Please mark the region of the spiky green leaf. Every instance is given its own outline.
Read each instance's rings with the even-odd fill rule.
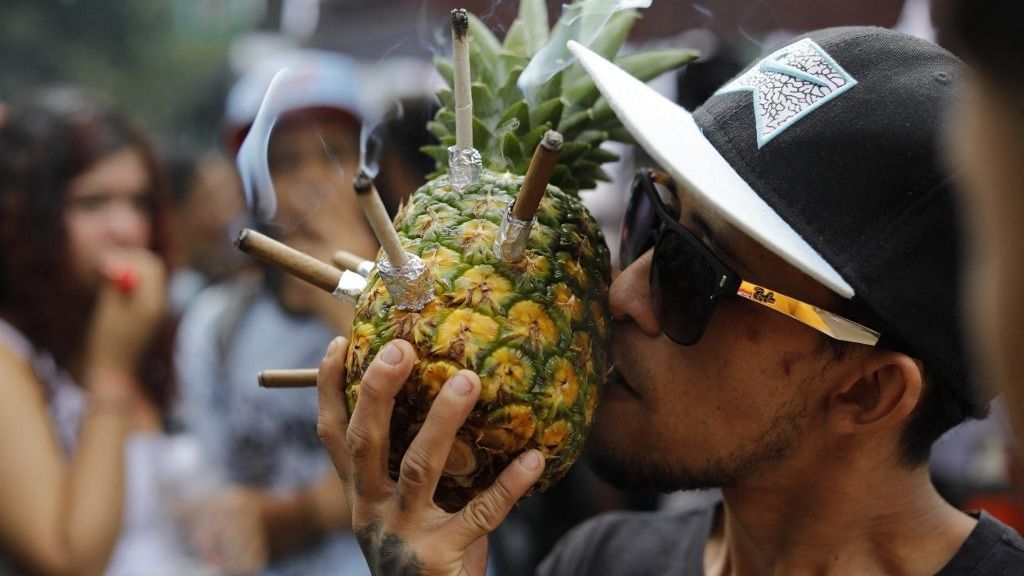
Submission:
[[[517,85],[518,80],[525,66],[516,66],[511,69],[501,86],[498,92],[498,96],[506,106],[521,99],[522,95]]]
[[[604,27],[593,39],[589,46],[591,50],[609,60],[613,59],[626,40],[632,27],[639,18],[638,10],[629,9],[613,13],[608,17]],[[580,79],[588,76],[581,66],[577,63],[566,69],[566,81],[570,84],[574,83]],[[604,18],[603,14],[592,15],[584,8],[584,18]]]
[[[446,107],[450,109],[454,109],[454,95],[452,90],[445,88],[441,88],[436,94],[442,106]]]
[[[612,13],[604,27],[589,46],[591,50],[609,60],[613,59],[627,39],[631,29],[640,16],[639,11],[632,9]]]
[[[565,108],[565,100],[560,97],[546,101],[534,108],[530,113],[530,121],[531,125],[538,125],[546,122],[556,126],[559,123],[562,113]]]
[[[545,0],[521,0],[519,14],[517,20],[522,22],[525,34],[526,55],[532,57],[548,42],[548,27],[549,27],[547,6]]]
[[[475,116],[473,119],[473,147],[486,152],[493,143],[494,139],[494,133]]]
[[[488,86],[479,82],[475,82],[471,85],[472,103],[474,110],[474,115],[478,117],[491,117],[501,110],[500,103],[496,100]]]
[[[599,165],[610,162],[614,162],[619,160],[619,155],[611,151],[598,147],[591,147],[583,157],[588,161],[593,162]]]
[[[557,97],[561,96],[562,86],[564,71],[560,71],[553,76],[543,85],[536,92],[535,97],[537,102],[544,102]]]
[[[441,122],[434,120],[427,123],[427,130],[435,137],[439,139],[443,138],[451,134],[447,127]]]
[[[512,24],[506,34],[503,46],[503,52],[526,58],[530,56],[527,50],[526,42],[527,42],[525,26],[522,20],[517,18]]]
[[[507,109],[497,124],[499,126],[504,126],[515,121],[515,130],[518,132],[529,131],[531,126],[529,106],[525,100],[520,100]]]
[[[427,145],[419,148],[420,152],[424,153],[434,159],[438,166],[446,165],[448,161],[448,152],[446,146],[436,145]]]
[[[562,133],[563,137],[567,139],[575,139],[578,134],[583,130],[587,128],[593,117],[591,110],[587,109],[562,119],[558,127],[558,131]]]
[[[512,169],[517,163],[521,163],[524,159],[525,155],[518,138],[513,132],[507,132],[502,136],[500,149],[505,161],[503,169]]]
[[[615,64],[633,76],[644,82],[648,81],[694,60],[699,56],[699,52],[693,50],[673,49],[631,54],[615,59]],[[592,79],[587,75],[576,80],[572,85],[565,88],[564,96],[571,106],[578,107],[590,106],[596,101],[600,94]]]
[[[480,81],[486,84],[494,84],[496,80],[500,80],[504,74],[504,70],[500,69],[500,61],[498,56],[501,51],[501,44],[487,26],[474,15],[469,13],[469,28],[471,61],[474,73],[479,68],[480,75],[473,73],[474,80]]]
[[[560,158],[565,164],[573,166],[582,158],[584,154],[592,148],[591,144],[575,141],[568,141],[563,143]]]

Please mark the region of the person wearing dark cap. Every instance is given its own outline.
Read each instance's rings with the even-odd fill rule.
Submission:
[[[721,501],[679,511],[648,514],[613,514],[587,522],[563,539],[539,570],[541,574],[1024,574],[1024,540],[987,514],[964,514],[943,501],[928,479],[929,447],[945,430],[986,412],[987,399],[968,375],[959,326],[959,241],[956,215],[939,149],[944,113],[963,72],[959,60],[931,43],[880,28],[839,28],[800,36],[751,65],[691,115],[579,44],[571,47],[631,134],[667,172],[638,175],[622,233],[623,269],[610,290],[615,370],[604,387],[588,446],[592,465],[620,484],[667,490],[721,487]],[[454,515],[432,506],[431,497],[450,444],[480,391],[479,378],[463,371],[460,385],[445,385],[417,439],[422,457],[391,483],[383,467],[391,397],[400,389],[415,360],[413,348],[398,340],[385,349],[364,374],[360,403],[349,419],[342,400],[344,341],[334,341],[320,367],[320,433],[341,476],[350,483],[354,526],[372,570],[379,574],[484,574],[486,536],[540,475],[544,463],[537,452],[526,452],[505,470],[495,485]]]

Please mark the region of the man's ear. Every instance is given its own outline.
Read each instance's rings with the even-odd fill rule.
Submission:
[[[839,433],[854,434],[885,428],[902,427],[919,402],[923,391],[924,383],[923,368],[917,361],[903,353],[888,351],[873,351],[856,358],[841,374],[841,378],[828,398],[828,416],[829,426]]]

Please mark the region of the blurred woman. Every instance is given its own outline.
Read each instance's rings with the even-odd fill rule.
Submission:
[[[102,574],[113,557],[131,553],[116,547],[123,522],[141,535],[157,501],[139,480],[149,469],[137,459],[147,451],[129,440],[163,432],[162,414],[170,399],[170,362],[156,350],[170,349],[171,335],[162,330],[165,305],[165,239],[163,182],[151,149],[139,132],[110,108],[76,89],[58,88],[36,94],[22,104],[12,104],[0,132],[0,398],[0,573],[63,574]],[[159,537],[147,544],[154,563],[161,562]]]

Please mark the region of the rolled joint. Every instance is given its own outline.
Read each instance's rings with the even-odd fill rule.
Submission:
[[[258,373],[258,383],[260,387],[273,389],[302,388],[315,387],[317,383],[318,369],[311,369],[264,370]]]
[[[535,219],[521,220],[514,216],[514,207],[517,201],[513,200],[507,209],[497,233],[494,244],[494,252],[497,257],[506,262],[513,262],[519,259],[524,254]]]
[[[374,267],[374,262],[363,258],[344,250],[338,250],[332,256],[332,261],[335,265],[344,270],[350,270],[366,278],[368,278]]]
[[[394,303],[400,310],[415,311],[422,310],[434,297],[434,284],[432,275],[423,260],[414,254],[406,253],[406,261],[404,265],[394,266],[388,259],[387,254],[383,255],[377,265],[379,275]]]
[[[307,254],[269,237],[254,230],[246,228],[241,231],[236,241],[238,248],[264,262],[291,274],[330,293],[334,291],[340,280],[341,271]]]
[[[563,136],[558,131],[548,130],[535,150],[515,203],[516,207],[513,213],[514,217],[520,220],[531,220],[535,214],[550,182],[558,162],[563,143]]]
[[[357,198],[366,218],[385,253],[397,265],[402,267],[405,263],[405,252],[402,246],[396,230],[372,181],[364,170],[353,179],[353,187],[357,194]]]

